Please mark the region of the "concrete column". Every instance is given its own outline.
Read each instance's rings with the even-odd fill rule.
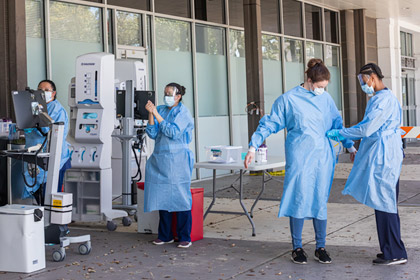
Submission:
[[[247,103],[254,102],[259,106],[260,110],[258,115],[254,112],[252,115],[248,114],[248,135],[250,139],[257,127],[261,116],[264,116],[264,99],[263,78],[262,55],[261,21],[261,7],[260,0],[244,0],[244,16],[245,38],[246,66],[247,97]]]
[[[391,18],[376,19],[377,32],[378,54],[378,63],[385,77],[383,80],[385,84],[396,96],[401,103],[402,99],[401,82],[401,71],[400,40],[400,36],[398,22]]]
[[[25,4],[25,1],[5,0],[0,2],[0,116],[14,117],[12,106],[11,93],[12,90],[24,90],[27,85],[26,46]]]

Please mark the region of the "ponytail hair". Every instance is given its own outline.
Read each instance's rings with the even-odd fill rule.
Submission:
[[[330,73],[328,69],[322,60],[317,58],[314,58],[310,59],[307,65],[308,68],[305,72],[308,79],[311,79],[312,83],[314,83],[322,81],[329,81],[330,79]]]
[[[184,96],[186,92],[186,88],[185,87],[180,85],[180,84],[173,82],[168,84],[164,87],[166,88],[167,87],[172,87],[176,89],[175,92],[175,94],[181,95],[180,101],[182,101],[182,96]]]

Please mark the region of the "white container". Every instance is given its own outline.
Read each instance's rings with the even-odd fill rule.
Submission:
[[[144,189],[138,188],[137,191],[137,203],[138,207],[137,212],[138,228],[138,232],[141,233],[156,234],[158,233],[159,219],[159,211],[155,211],[146,213],[144,211]]]
[[[72,213],[72,193],[57,193],[52,195],[52,201],[51,222],[52,224],[65,225],[71,223]]]
[[[256,154],[255,159],[256,163],[266,163],[267,161],[267,148],[259,148],[256,150]]]
[[[37,214],[37,208],[41,211],[42,215],[36,215],[43,217],[44,211],[43,207],[24,205],[7,205],[0,208],[0,271],[26,273],[30,273],[45,268],[44,218],[36,219],[34,214]]]
[[[242,146],[224,146],[221,145],[217,146],[209,146],[205,147],[206,151],[207,159],[209,162],[220,163],[231,163],[240,162],[241,158]]]

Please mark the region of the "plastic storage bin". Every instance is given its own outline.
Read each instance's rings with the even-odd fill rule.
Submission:
[[[207,159],[209,162],[220,163],[229,163],[240,162],[241,158],[242,146],[209,146],[205,147],[206,151]]]
[[[30,273],[45,268],[45,256],[43,207],[24,205],[7,205],[0,208],[0,271],[26,273]]]

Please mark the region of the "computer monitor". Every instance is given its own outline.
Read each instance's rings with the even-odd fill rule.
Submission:
[[[44,92],[40,90],[38,91],[28,90],[23,91],[12,91],[12,97],[13,101],[17,127],[21,129],[40,127],[48,127],[49,124],[45,118],[40,117],[40,113],[44,112],[48,114],[46,100]]]
[[[135,119],[146,120],[148,120],[149,113],[148,112],[145,108],[146,105],[149,100],[154,104],[155,104],[155,92],[153,91],[135,91],[134,101],[136,105],[135,109],[134,110],[134,115]]]

